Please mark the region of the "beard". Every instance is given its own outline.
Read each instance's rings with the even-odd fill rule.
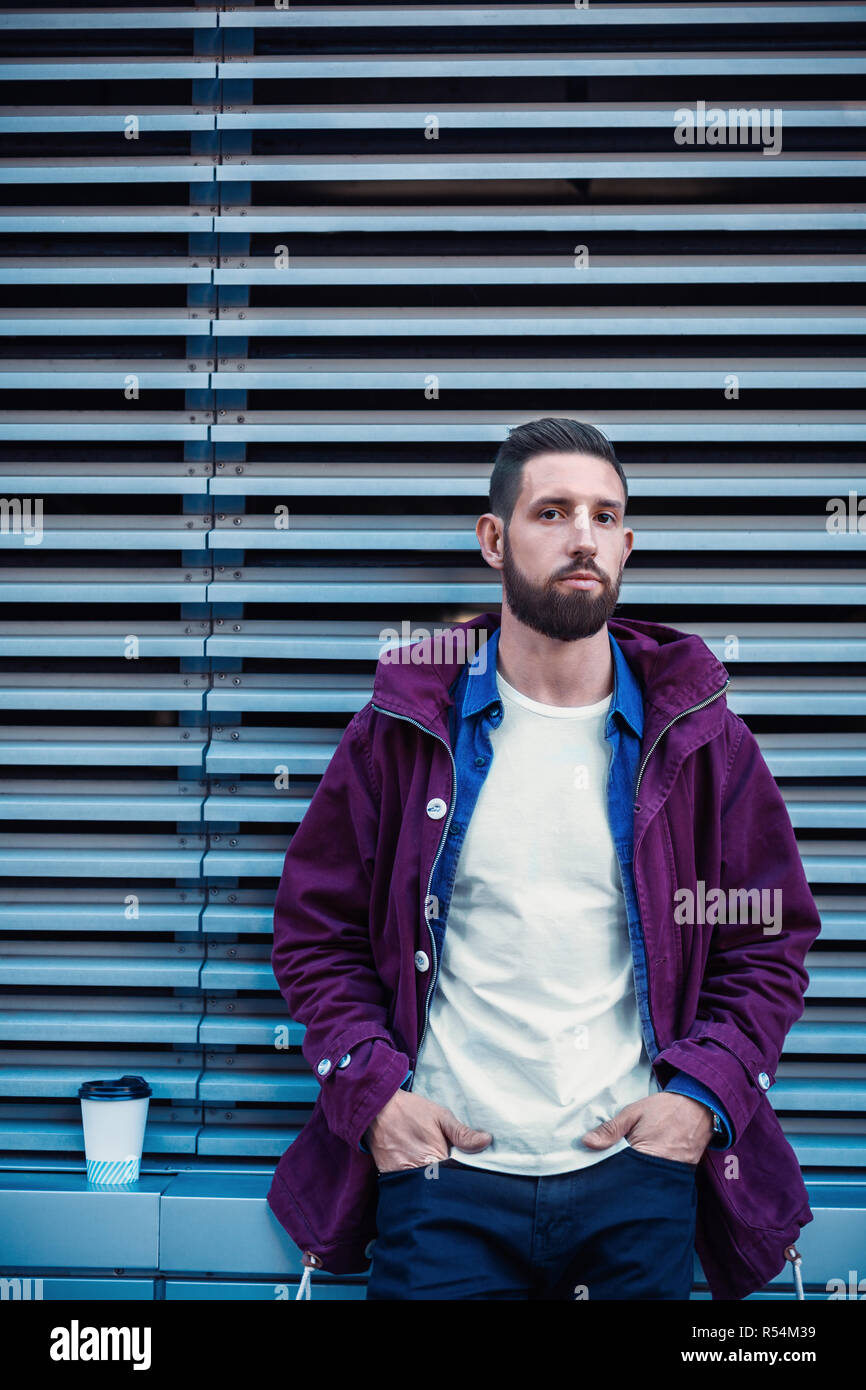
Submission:
[[[513,559],[506,541],[502,572],[504,595],[513,614],[521,623],[549,638],[564,641],[572,641],[594,636],[612,615],[618,602],[623,568],[614,583],[590,558],[575,559],[568,571],[583,570],[599,579],[602,589],[596,594],[588,590],[560,589],[555,578],[536,585],[521,571]]]

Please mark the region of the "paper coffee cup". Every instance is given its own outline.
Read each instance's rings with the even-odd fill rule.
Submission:
[[[87,1174],[88,1182],[104,1185],[122,1185],[138,1181],[149,1099],[153,1091],[142,1076],[126,1075],[116,1079],[87,1081],[80,1086],[78,1094],[81,1101]]]

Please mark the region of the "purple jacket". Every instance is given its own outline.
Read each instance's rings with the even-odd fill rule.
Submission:
[[[734,1124],[736,1140],[728,1151],[706,1150],[698,1166],[696,1249],[714,1298],[738,1299],[761,1288],[784,1268],[786,1248],[813,1217],[799,1165],[767,1097],[788,1030],[801,1015],[808,976],[802,962],[821,927],[785,804],[750,730],[720,695],[728,674],[701,638],[653,623],[613,618],[608,626],[644,689],[645,721],[634,828],[634,872],[647,953],[650,1007],[660,1050],[652,1065],[662,1086],[680,1068],[716,1093]],[[302,1049],[321,1085],[310,1119],[279,1161],[267,1199],[277,1218],[312,1263],[335,1274],[365,1272],[376,1233],[377,1181],[373,1158],[360,1148],[360,1138],[415,1065],[429,980],[423,965],[430,942],[424,902],[445,821],[426,814],[430,799],[452,800],[452,766],[448,738],[449,689],[460,670],[453,647],[427,639],[423,663],[378,663],[371,700],[351,720],[288,848],[275,906],[272,967],[293,1019],[306,1026]],[[688,888],[699,900],[699,880],[710,889],[781,890],[781,930],[767,934],[743,911],[737,924],[677,925],[674,892]],[[458,628],[496,629],[500,616],[486,613]]]

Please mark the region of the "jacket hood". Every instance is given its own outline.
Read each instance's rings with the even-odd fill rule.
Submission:
[[[424,723],[439,722],[453,701],[450,690],[460,670],[502,622],[499,613],[486,612],[464,623],[429,631],[408,649],[381,656],[377,665],[372,696],[374,704]],[[699,636],[647,621],[612,617],[607,625],[642,687],[645,704],[659,718],[670,719],[715,694],[729,681],[728,672]]]

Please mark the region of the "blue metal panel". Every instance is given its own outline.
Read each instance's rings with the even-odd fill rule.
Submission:
[[[177,1175],[166,1187],[161,1205],[160,1270],[169,1273],[199,1272],[261,1275],[267,1271],[277,1274],[301,1273],[300,1253],[265,1204],[265,1196],[270,1183],[267,1177],[234,1175],[229,1177],[213,1174]]]
[[[97,1189],[87,1183],[86,1176],[0,1173],[0,1264],[15,1270],[74,1268],[96,1268],[156,1269],[159,1257],[160,1195],[171,1183],[171,1178],[142,1177],[130,1190]]]

